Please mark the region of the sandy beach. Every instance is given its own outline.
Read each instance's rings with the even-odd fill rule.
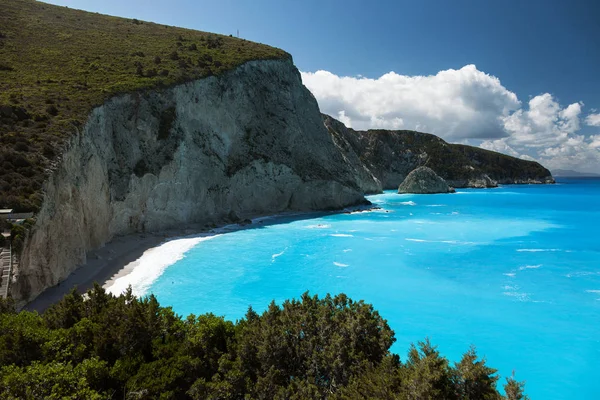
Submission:
[[[50,306],[58,301],[74,287],[76,286],[80,292],[84,292],[93,287],[95,281],[106,288],[112,286],[116,280],[131,273],[137,264],[136,260],[140,259],[145,253],[170,240],[197,235],[209,236],[218,233],[213,229],[208,230],[200,227],[190,227],[183,230],[168,230],[151,234],[135,234],[124,236],[118,236],[101,248],[87,253],[87,262],[83,265],[78,267],[67,279],[55,286],[47,289],[31,302],[26,305],[24,309],[42,312]],[[222,227],[219,231],[226,228]]]
[[[293,220],[317,217],[331,212],[317,212],[299,213],[295,212],[266,216],[259,216],[238,224],[230,224],[214,228],[189,224],[185,229],[167,230],[155,233],[134,234],[125,236],[118,236],[101,248],[87,253],[87,262],[83,265],[78,267],[68,278],[57,285],[47,289],[22,309],[41,312],[57,302],[75,286],[82,293],[93,287],[95,282],[117,295],[130,284],[147,277],[149,272],[160,273],[167,266],[177,261],[190,247],[202,241],[220,234],[262,226],[287,222]],[[167,260],[157,260],[161,252],[152,251],[175,241],[186,242],[178,239],[194,239],[172,249],[177,255]],[[376,205],[363,205],[344,209],[336,212],[343,213],[362,212],[377,209]],[[144,263],[144,269],[136,268]],[[153,266],[156,271],[147,271]],[[137,277],[130,276],[137,272]],[[129,277],[133,279],[121,279]],[[134,286],[134,295],[136,291]]]

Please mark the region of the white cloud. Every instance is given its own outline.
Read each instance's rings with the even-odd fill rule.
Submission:
[[[596,127],[600,126],[600,113],[595,113],[597,114],[589,114],[586,119],[586,124],[590,125],[591,126],[596,126]]]
[[[498,78],[480,71],[472,64],[457,70],[451,69],[428,76],[406,76],[391,72],[376,79],[362,77],[341,77],[327,71],[301,72],[304,83],[316,97],[323,112],[338,117],[345,125],[360,130],[372,128],[399,129],[410,129],[432,133],[452,142],[472,143],[476,141],[481,147],[526,159],[537,160],[550,169],[560,168],[600,172],[600,135],[586,137],[580,134],[583,103],[577,102],[564,107],[550,94],[546,93],[533,97],[524,107],[515,94],[504,87]],[[600,126],[600,113],[591,113],[585,119],[585,124],[592,126]]]
[[[541,162],[545,166],[551,169],[571,169],[591,172],[600,170],[600,135],[587,137],[578,133],[580,129],[580,119],[583,103],[573,103],[563,108],[552,95],[546,93],[532,98],[528,104],[528,109],[520,109],[503,119],[505,128],[510,136],[497,140],[487,140],[482,143],[481,147]]]
[[[449,69],[430,76],[406,76],[390,72],[377,79],[371,79],[363,77],[341,77],[327,71],[303,72],[302,77],[304,83],[316,97],[323,112],[333,115],[338,115],[342,112],[349,124],[356,129],[382,128],[395,129],[416,129],[432,133],[455,140],[466,138],[495,138],[505,136],[501,118],[520,106],[517,96],[503,87],[498,79],[478,70],[474,65],[468,65],[458,70]]]

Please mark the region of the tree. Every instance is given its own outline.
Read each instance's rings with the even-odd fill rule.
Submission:
[[[437,348],[431,344],[428,338],[423,342],[418,342],[418,348],[412,344],[408,354],[408,359],[403,372],[403,380],[405,383],[403,386],[404,394],[407,399],[421,400],[428,399],[452,399],[456,398],[453,388],[452,379],[452,373],[447,359],[441,356]]]
[[[528,396],[524,394],[524,389],[525,381],[516,381],[514,377],[515,375],[513,370],[512,376],[506,378],[506,382],[504,388],[506,395],[506,400],[529,400]]]
[[[485,359],[479,361],[475,347],[472,346],[463,356],[460,362],[455,364],[454,374],[453,378],[457,397],[461,399],[470,400],[480,399],[483,400],[496,400],[500,398],[495,386],[499,377],[494,375],[498,371],[485,365]]]

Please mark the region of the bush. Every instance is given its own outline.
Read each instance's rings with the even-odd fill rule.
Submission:
[[[4,398],[26,398],[28,393],[37,398],[179,398],[205,399],[282,398],[307,399],[465,399],[498,400],[503,399],[495,388],[494,370],[487,368],[470,349],[454,368],[427,340],[413,348],[405,365],[389,349],[394,340],[394,332],[372,306],[361,301],[353,301],[343,294],[321,298],[304,293],[299,300],[285,301],[281,306],[272,302],[260,316],[250,308],[244,318],[234,323],[212,314],[192,315],[182,320],[169,308],[160,307],[154,295],[139,300],[128,290],[118,297],[108,294],[97,283],[84,299],[75,289],[41,315],[25,311],[16,314],[13,303],[0,301],[0,385]],[[510,378],[505,388],[509,400],[524,400],[523,383]]]
[[[49,115],[53,116],[57,116],[59,112],[58,108],[54,105],[53,104],[47,107],[46,106],[46,111]]]

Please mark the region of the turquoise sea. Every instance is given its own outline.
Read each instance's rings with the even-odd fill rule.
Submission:
[[[395,331],[397,340],[392,350],[404,358],[410,343],[429,337],[445,356],[456,362],[472,343],[503,378],[515,371],[517,379],[527,381],[526,390],[532,399],[598,399],[597,380],[600,367],[600,179],[562,179],[555,185],[516,185],[484,190],[468,189],[441,195],[400,195],[390,192],[368,198],[382,209],[367,212],[318,215],[311,218],[280,218],[253,224],[254,228],[224,234],[188,245],[180,260],[163,269],[142,288],[143,293],[154,293],[162,305],[171,305],[178,314],[213,312],[232,320],[242,317],[250,304],[258,311],[265,309],[270,301],[298,297],[305,291],[320,295],[341,293],[372,303]]]

